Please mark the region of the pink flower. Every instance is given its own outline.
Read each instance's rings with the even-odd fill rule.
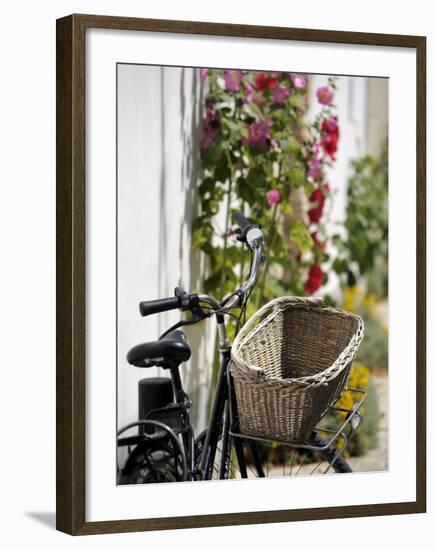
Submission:
[[[328,86],[324,86],[319,88],[318,88],[316,93],[319,103],[323,105],[330,105],[333,99],[333,93]]]
[[[242,76],[242,71],[240,70],[225,70],[224,74],[225,82],[225,86],[227,90],[234,91],[238,91],[239,89]]]
[[[253,87],[250,83],[245,83],[244,86],[245,94],[246,94],[244,98],[243,96],[243,103],[250,103],[248,102],[252,99]]]
[[[314,179],[315,179],[320,175],[321,169],[321,165],[320,161],[316,159],[312,159],[309,164],[310,164],[308,175]]]
[[[247,104],[251,102],[258,106],[260,106],[263,100],[261,95],[259,94],[254,93],[254,89],[252,85],[249,83],[245,83],[247,84],[244,84],[246,95],[243,99],[243,103]]]
[[[201,148],[204,149],[208,148],[209,146],[214,140],[218,132],[218,130],[214,128],[213,128],[208,124],[204,124],[202,137],[201,140]]]
[[[208,75],[208,69],[206,68],[201,68],[200,71],[200,77],[202,81],[205,81]]]
[[[305,88],[307,85],[307,78],[305,75],[293,73],[290,73],[290,78],[293,84],[294,88],[299,89]]]
[[[266,197],[268,203],[270,207],[271,207],[277,204],[280,200],[280,194],[279,190],[275,189],[274,189],[267,192]]]
[[[323,127],[324,131],[331,132],[336,132],[338,128],[337,118],[336,117],[332,117],[328,119],[326,119],[323,123]]]
[[[214,105],[212,102],[208,101],[207,101],[205,106],[204,115],[204,119],[208,121],[215,119]]]
[[[264,150],[268,147],[270,138],[271,138],[270,132],[270,128],[272,121],[269,119],[251,123],[246,126],[248,134],[243,140],[246,145],[259,148]]]
[[[316,142],[315,142],[312,147],[312,149],[314,157],[317,157],[319,155],[320,149],[320,145]]]
[[[281,104],[285,102],[290,93],[287,87],[278,86],[273,90],[272,99],[272,103],[277,104]]]

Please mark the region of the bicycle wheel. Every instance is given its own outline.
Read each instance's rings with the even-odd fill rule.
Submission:
[[[351,473],[352,469],[339,451],[333,445],[326,448],[326,443],[321,437],[314,433],[305,444],[321,448],[315,451],[297,447],[292,447],[277,443],[267,443],[246,439],[241,439],[243,460],[246,472],[241,472],[235,451],[233,448],[226,460],[227,479],[235,479],[265,477],[288,477],[302,475],[312,475],[334,473]],[[212,479],[219,479],[219,474],[222,457],[222,441],[220,440],[217,446],[217,450],[214,462]],[[206,430],[196,439],[195,448],[195,454],[196,464],[199,465],[206,434]]]
[[[157,483],[183,481],[184,475],[182,465],[182,457],[174,448],[170,441],[164,441],[157,443],[151,444],[147,442],[138,444],[129,455],[123,468],[118,478],[118,484],[122,485],[131,484]]]

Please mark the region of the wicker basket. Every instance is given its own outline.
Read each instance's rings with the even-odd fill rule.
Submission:
[[[248,435],[289,442],[304,442],[327,411],[339,398],[345,387],[353,360],[363,336],[363,323],[360,317],[328,306],[320,299],[313,298],[281,297],[273,300],[260,309],[242,328],[236,338],[232,347],[231,373],[233,378],[241,433]]]

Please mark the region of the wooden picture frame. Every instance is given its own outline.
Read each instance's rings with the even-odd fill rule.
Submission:
[[[57,21],[57,247],[57,529],[72,535],[280,522],[426,512],[426,380],[425,373],[426,325],[426,258],[425,254],[426,190],[426,37],[226,24],[86,15],[71,15]],[[416,51],[417,119],[416,137],[417,255],[417,354],[416,360],[417,398],[416,423],[416,499],[410,502],[288,510],[140,519],[86,522],[85,441],[86,415],[85,382],[85,263],[86,253],[85,230],[85,166],[86,160],[85,135],[85,31],[90,28],[236,37],[408,48]]]

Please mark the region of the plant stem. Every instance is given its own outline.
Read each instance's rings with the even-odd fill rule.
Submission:
[[[240,288],[243,284],[244,278],[244,272],[245,260],[246,252],[245,248],[244,243],[241,243],[241,252],[240,273]],[[244,200],[242,200],[241,205],[241,211],[244,215]]]
[[[270,265],[268,259],[271,254],[271,250],[275,242],[277,232],[273,233],[274,228],[275,228],[277,213],[279,210],[277,202],[273,209],[271,220],[269,228],[269,241],[268,245],[267,250],[268,255],[266,259],[266,264],[262,274],[259,289],[257,300],[257,309],[259,309],[263,298],[266,280]]]
[[[231,157],[228,149],[226,149],[226,154],[228,162],[230,174],[228,182],[226,208],[225,231],[224,235],[223,250],[223,261],[221,278],[220,289],[220,299],[223,298],[224,291],[225,285],[225,271],[226,253],[228,240],[229,224],[230,210],[232,190],[233,180],[233,167]]]
[[[233,166],[229,150],[226,148],[226,154],[230,173],[227,190],[225,221],[225,231],[223,239],[223,259],[220,282],[220,286],[219,299],[222,299],[225,291],[226,259],[226,253],[228,240],[229,224],[231,200],[233,181]],[[208,411],[211,412],[212,403],[217,381],[220,359],[217,344],[217,333],[215,339],[215,349],[210,387],[208,401]]]

